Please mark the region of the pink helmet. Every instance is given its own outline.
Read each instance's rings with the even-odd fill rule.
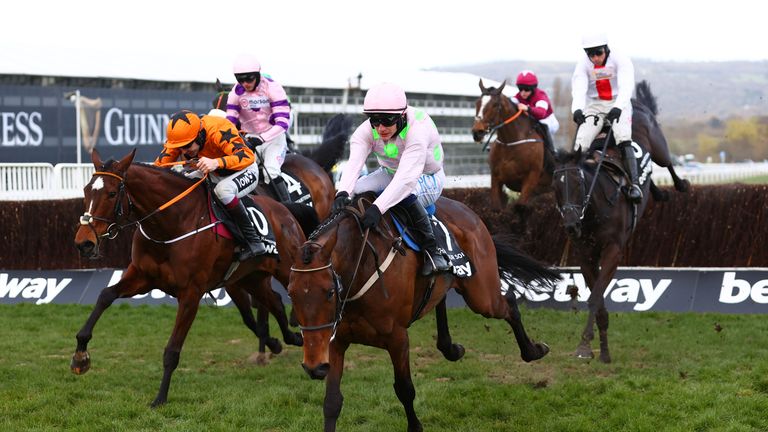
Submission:
[[[528,70],[523,70],[517,77],[516,81],[516,85],[537,86],[538,84],[538,80],[536,76],[532,71]]]
[[[238,74],[254,72],[260,72],[261,68],[260,63],[256,57],[248,54],[244,54],[237,57],[234,63],[233,70],[233,74]]]
[[[364,113],[403,113],[407,107],[407,99],[404,90],[395,84],[387,83],[381,83],[370,88],[367,92],[364,101]]]

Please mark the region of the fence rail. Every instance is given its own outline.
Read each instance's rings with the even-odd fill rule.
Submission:
[[[77,198],[83,196],[83,189],[90,179],[94,171],[93,164],[60,163],[55,166],[47,163],[0,163],[0,201],[39,200]],[[768,176],[768,162],[760,163],[716,164],[707,164],[678,167],[677,171],[679,175],[695,184],[712,184],[733,182],[756,176]],[[490,187],[490,175],[476,175],[448,176],[445,188],[473,188]],[[652,177],[657,185],[672,185],[671,177],[666,169],[655,166]]]

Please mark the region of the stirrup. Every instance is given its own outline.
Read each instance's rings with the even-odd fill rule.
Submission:
[[[255,243],[251,243],[246,240],[246,244],[240,246],[241,250],[237,257],[238,261],[244,261],[251,258],[263,255],[266,253],[266,249],[262,241],[259,241]]]
[[[421,273],[424,277],[432,274],[449,271],[451,269],[450,264],[444,255],[436,252],[434,259],[433,255],[425,250],[424,253],[424,263],[422,267]]]
[[[631,201],[638,203],[642,201],[643,197],[643,193],[641,189],[638,185],[634,184],[631,184],[628,189],[627,194],[627,198]],[[637,196],[633,197],[633,192],[637,192]]]

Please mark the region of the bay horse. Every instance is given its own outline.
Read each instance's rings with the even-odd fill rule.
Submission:
[[[209,197],[206,189],[183,175],[167,169],[133,162],[135,150],[120,160],[102,161],[97,150],[93,150],[92,159],[96,171],[84,190],[85,211],[73,241],[83,257],[99,256],[101,242],[118,234],[120,229],[133,225],[138,227],[133,237],[130,263],[117,284],[103,289],[89,317],[76,336],[77,345],[70,367],[75,374],[83,374],[90,369],[90,356],[87,349],[95,324],[107,308],[118,298],[127,298],[157,289],[177,298],[178,306],[175,324],[163,356],[163,375],[159,391],[151,406],[155,407],[166,402],[172,373],[178,365],[183,344],[198,310],[201,299],[206,292],[223,285],[237,307],[245,324],[260,340],[268,337],[268,332],[257,324],[252,314],[249,295],[255,298],[277,317],[286,344],[302,345],[301,335],[290,331],[282,304],[270,284],[272,276],[287,286],[291,265],[306,237],[297,217],[309,228],[318,222],[310,207],[296,204],[285,206],[267,197],[254,196],[253,200],[260,206],[273,229],[279,258],[270,253],[233,265],[235,242],[219,234],[210,222]]]
[[[539,128],[535,119],[522,111],[508,98],[502,92],[506,84],[505,80],[499,88],[492,87],[486,88],[480,78],[481,97],[475,103],[476,113],[472,129],[473,138],[478,144],[487,136],[490,147],[489,162],[491,173],[490,202],[492,208],[498,210],[506,203],[506,196],[502,186],[521,193],[515,204],[515,210],[521,217],[525,214],[529,201],[533,195],[548,191],[551,184],[551,175],[554,165],[554,155],[544,146],[545,138],[543,130]],[[495,132],[497,138],[490,142]]]
[[[555,280],[560,277],[510,246],[492,238],[481,219],[463,204],[443,197],[436,202],[436,215],[443,222],[470,260],[473,270],[471,277],[459,278],[448,272],[432,277],[422,277],[419,272],[422,260],[419,254],[404,248],[387,213],[376,228],[363,232],[360,223],[363,214],[375,197],[370,193],[359,195],[352,204],[322,223],[303,246],[293,265],[288,288],[304,339],[302,366],[312,379],[327,379],[324,406],[324,431],[334,431],[344,401],[340,387],[346,351],[351,344],[363,344],[388,350],[395,376],[394,391],[405,409],[409,431],[421,431],[422,427],[413,407],[415,392],[410,373],[408,327],[435,307],[437,319],[437,347],[448,361],[458,361],[464,354],[464,347],[452,342],[447,323],[445,294],[452,287],[462,295],[471,310],[486,317],[506,320],[512,329],[524,361],[529,362],[542,358],[550,351],[546,344],[534,342],[526,334],[513,292],[502,295],[500,271],[509,271],[522,282]]]

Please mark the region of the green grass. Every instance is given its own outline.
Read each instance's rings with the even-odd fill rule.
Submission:
[[[552,346],[550,356],[531,364],[524,363],[505,322],[485,319],[466,310],[448,310],[453,339],[467,348],[465,358],[455,364],[444,360],[434,346],[435,323],[432,314],[411,328],[411,366],[417,394],[415,407],[426,431],[766,431],[768,426],[768,321],[763,315],[678,314],[664,313],[611,313],[612,365],[572,358],[586,314],[522,308],[529,335]],[[300,367],[301,349],[289,346],[266,366],[257,366],[247,361],[257,344],[233,308],[202,307],[189,336],[171,386],[168,404],[156,410],[147,407],[157,392],[162,372],[162,352],[174,320],[175,308],[117,306],[107,311],[96,327],[90,346],[92,370],[81,377],[68,371],[76,334],[90,311],[90,306],[26,305],[0,306],[0,431],[94,430],[135,431],[322,431],[323,382],[309,380]],[[342,390],[346,398],[338,426],[339,431],[405,431],[406,419],[392,388],[392,371],[386,352],[354,345],[348,352]]]
[[[750,184],[764,184],[768,183],[768,175],[764,175],[766,176],[757,176],[744,179],[738,181],[739,183]]]

